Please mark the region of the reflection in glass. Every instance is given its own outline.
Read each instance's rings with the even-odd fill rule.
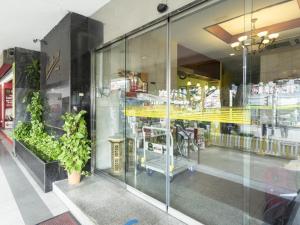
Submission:
[[[167,149],[166,142],[167,131],[165,123],[166,113],[165,107],[167,99],[160,96],[161,92],[166,89],[166,25],[160,25],[160,26],[127,39],[126,46],[126,82],[127,86],[126,91],[126,139],[127,155],[126,182],[130,185],[159,200],[165,203],[165,195],[166,191],[165,186],[165,174]]]
[[[299,224],[300,219],[295,217],[297,213],[297,200],[299,160],[294,160],[299,157],[299,109],[300,92],[299,47],[300,23],[293,23],[300,18],[300,9],[297,1],[253,1],[250,15],[245,13],[246,6],[243,1],[222,1],[222,2],[181,18],[174,18],[171,23],[172,69],[171,98],[171,125],[174,141],[174,158],[187,163],[186,170],[174,178],[171,184],[170,206],[206,224]],[[274,14],[285,11],[289,16],[290,21],[280,17],[273,19]],[[222,20],[220,15],[226,15]]]
[[[244,183],[245,167],[248,153],[245,149],[238,152],[237,148],[241,143],[239,133],[242,126],[250,124],[249,113],[243,108],[245,81],[243,77],[243,51],[239,51],[242,44],[246,44],[246,35],[237,35],[241,42],[235,52],[232,46],[232,41],[221,32],[229,28],[228,35],[235,31],[243,33],[245,29],[244,18],[228,25],[228,19],[244,15],[245,6],[243,1],[223,1],[184,17],[172,19],[170,24],[171,34],[171,62],[172,66],[171,77],[171,130],[173,131],[174,145],[175,170],[180,168],[181,172],[176,175],[171,183],[170,198],[170,207],[175,209],[205,224],[243,224],[246,216],[254,224],[259,219],[248,213],[247,204],[249,200],[246,194],[248,190]],[[221,15],[227,18],[225,23],[220,19]]]
[[[125,79],[123,72],[125,69],[125,42],[123,41],[102,50],[96,55],[96,127],[97,132],[96,143],[96,168],[108,172],[113,176],[121,180],[125,181],[125,141],[124,137],[125,131],[124,108],[125,98]]]
[[[276,39],[275,41],[257,54],[252,51],[248,52],[251,59],[251,69],[253,74],[259,80],[248,85],[249,94],[248,99],[248,107],[250,108],[251,118],[250,134],[252,143],[250,166],[250,184],[253,188],[258,189],[264,193],[261,197],[263,200],[264,209],[258,212],[259,202],[257,202],[254,193],[249,197],[255,201],[250,201],[250,211],[262,216],[264,222],[270,224],[300,224],[299,197],[297,193],[299,189],[299,141],[300,131],[299,127],[300,121],[299,113],[300,93],[300,68],[299,63],[300,47],[299,43],[300,33],[300,12],[299,1],[270,1],[264,5],[264,8],[259,8],[262,3],[256,0],[253,0],[253,6],[258,9],[252,13],[253,18],[257,18],[260,23],[258,29],[264,29],[270,33],[275,31],[276,33],[267,37]],[[287,14],[288,16],[284,18],[280,16],[274,20],[274,13]]]

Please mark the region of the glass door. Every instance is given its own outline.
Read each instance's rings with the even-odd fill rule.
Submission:
[[[300,181],[299,177],[300,165],[299,157],[300,117],[299,111],[300,95],[300,2],[295,0],[289,1],[276,0],[266,1],[253,0],[253,10],[251,15],[252,25],[252,36],[256,36],[256,43],[263,39],[263,44],[253,44],[249,50],[250,66],[252,81],[249,85],[248,105],[251,110],[251,129],[248,133],[252,144],[250,164],[250,197],[249,208],[251,214],[268,224],[289,224],[293,225],[300,224],[299,195]]]
[[[125,118],[124,114],[125,106],[125,92],[126,88],[125,67],[125,41],[123,40],[98,51],[96,57],[96,169],[106,172],[120,180],[125,181]]]
[[[166,198],[166,157],[168,157],[166,120],[167,116],[166,109],[167,96],[166,85],[166,66],[167,34],[166,23],[162,23],[127,38],[126,41],[126,85],[126,150],[127,155],[126,172],[126,183],[131,186],[164,203]]]
[[[244,103],[246,96],[246,83],[249,75],[246,74],[247,53],[244,48],[239,48],[240,52],[233,49],[240,36],[244,36],[246,32],[251,31],[247,24],[248,18],[245,14],[248,7],[247,1],[227,0],[223,1],[209,1],[201,6],[171,19],[170,26],[170,58],[171,70],[170,111],[171,129],[174,142],[172,151],[174,155],[170,164],[171,168],[170,173],[173,177],[170,184],[170,212],[178,211],[196,220],[208,225],[232,224],[255,224],[263,219],[255,214],[249,214],[248,205],[249,200],[247,192],[249,188],[246,184],[249,177],[249,152],[244,140],[245,133],[244,128],[250,124],[250,119]]]

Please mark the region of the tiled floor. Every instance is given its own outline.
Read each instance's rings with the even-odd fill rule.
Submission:
[[[244,177],[248,172],[249,180],[248,187],[262,191],[267,191],[270,186],[275,194],[286,192],[297,191],[300,184],[300,176],[296,172],[285,169],[285,166],[291,161],[286,159],[267,156],[261,156],[237,150],[233,150],[226,148],[214,147],[210,147],[200,152],[200,164],[197,165],[196,170],[205,173],[245,185],[243,182]]]
[[[46,194],[41,191],[38,186],[33,180],[28,173],[21,165],[18,161],[12,154],[12,145],[0,136],[1,140],[0,145],[0,214],[0,225],[33,225],[39,222],[43,221],[68,210],[66,206],[61,202],[53,192],[46,193]]]

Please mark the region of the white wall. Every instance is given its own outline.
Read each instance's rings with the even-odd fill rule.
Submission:
[[[100,9],[94,13],[91,17],[94,19],[101,21],[104,25],[104,43],[112,40],[122,35],[146,24],[162,16],[163,14],[158,13],[156,8],[158,4],[167,1],[161,0],[112,0]],[[168,12],[171,12],[181,7],[194,1],[195,0],[169,0],[168,3],[169,8]]]

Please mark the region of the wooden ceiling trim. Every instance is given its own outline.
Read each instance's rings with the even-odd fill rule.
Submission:
[[[267,31],[270,33],[276,33],[296,28],[300,28],[300,18],[299,18],[287,21],[256,29],[257,34],[258,33],[262,31]],[[205,30],[206,30],[213,35],[228,44],[232,43],[237,41],[239,37],[245,34],[246,33],[241,33],[234,35],[232,35],[227,31],[220,26],[218,25],[211,25],[213,26],[206,27]],[[251,32],[246,32],[249,33]]]
[[[260,28],[256,29],[257,34],[258,33],[263,31],[267,31],[270,33],[276,33],[284,31],[289,30],[296,28],[300,28],[300,18],[296,18],[298,19],[295,19],[279,23],[268,26],[267,26]],[[233,42],[238,40],[238,36],[239,37],[243,35],[243,33],[239,33],[241,34],[234,35],[232,41],[233,39]]]
[[[218,25],[214,25],[207,27],[204,29],[218,38],[222,40],[227,43],[231,43],[232,39],[233,36],[228,32],[220,26]]]

